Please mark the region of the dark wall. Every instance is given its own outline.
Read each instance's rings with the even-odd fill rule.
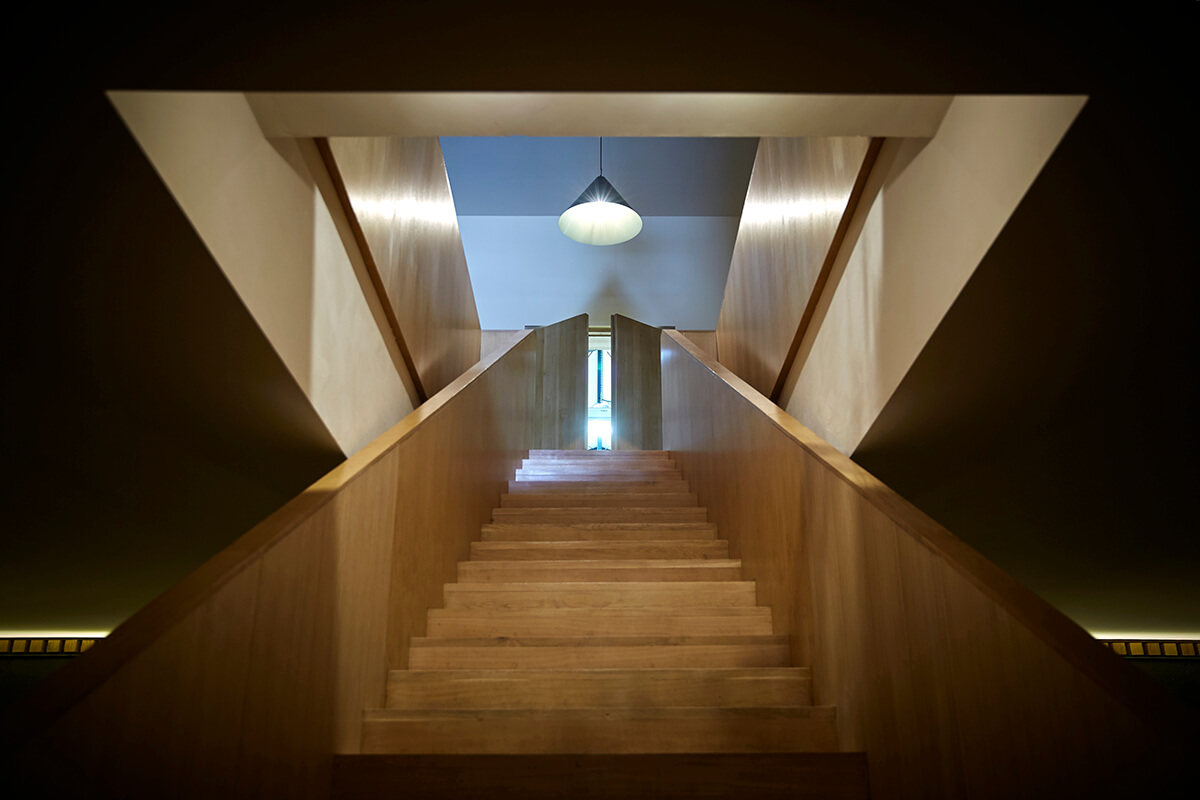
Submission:
[[[1197,403],[1194,204],[1186,193],[1194,172],[1193,149],[1172,133],[1180,129],[1170,101],[1130,77],[1128,88],[1115,77],[1091,99],[860,445],[853,459],[1090,630],[1110,634],[1196,635],[1200,630],[1200,546],[1192,507]]]
[[[3,422],[7,457],[6,518],[0,538],[0,630],[101,631],[110,629],[313,482],[343,459],[338,447],[102,94],[84,92],[57,110],[57,118],[36,118],[20,139],[10,134],[7,152],[17,179],[8,183],[1,225],[8,311],[2,316],[7,353]]]
[[[338,458],[335,448],[216,270],[103,101],[102,89],[519,89],[847,92],[1079,92],[1093,97],[1030,198],[1045,194],[1039,213],[1022,210],[998,241],[952,314],[983,322],[937,337],[857,454],[864,464],[963,536],[1052,595],[1037,567],[1054,574],[1095,551],[1142,554],[1135,592],[1146,590],[1145,575],[1193,559],[1178,514],[1191,478],[1193,371],[1191,188],[1196,164],[1181,113],[1196,89],[1186,59],[1198,6],[1091,8],[1068,15],[989,4],[854,6],[829,3],[644,3],[619,24],[588,6],[571,12],[559,4],[372,4],[275,11],[206,1],[138,15],[95,5],[69,16],[52,6],[13,13],[10,26],[37,46],[3,53],[18,119],[3,131],[11,178],[4,183],[4,258],[14,301],[5,321],[11,361],[5,412],[6,439],[26,474],[10,486],[22,517],[4,533],[4,576],[25,575],[22,608],[89,608],[96,596],[87,583],[123,564],[128,575],[165,560],[177,573],[267,512]],[[1096,520],[1122,535],[1113,547],[1095,543]],[[1155,598],[1158,609],[1187,601],[1186,591]],[[79,565],[55,584],[60,555]],[[121,601],[127,608],[152,590],[148,584]],[[142,534],[123,540],[131,514]],[[1023,489],[1007,478],[1028,466]],[[1078,524],[1081,501],[1098,509]],[[64,495],[58,475],[65,471],[75,478]]]

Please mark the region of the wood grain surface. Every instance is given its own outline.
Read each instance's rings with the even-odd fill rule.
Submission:
[[[327,797],[332,754],[360,751],[362,709],[383,704],[388,666],[404,666],[409,635],[424,628],[426,607],[440,603],[442,592],[526,451],[532,433],[535,339],[528,334],[510,350],[477,364],[409,416],[197,570],[45,682],[1,721],[0,752],[12,755],[17,775],[62,776],[57,786],[104,790],[120,797]]]
[[[680,332],[701,349],[717,361],[719,359],[717,344],[717,335],[716,330],[681,330]]]
[[[415,380],[428,397],[438,392],[479,360],[481,344],[480,324],[453,201],[438,138],[341,137],[326,140],[333,162],[330,170],[342,183],[394,319],[411,361]]]
[[[763,394],[770,396],[781,376],[801,324],[824,270],[870,142],[864,137],[761,138],[746,197],[718,321],[717,337],[720,362]]]
[[[588,349],[587,314],[581,314],[555,324],[537,329],[537,409],[535,413],[535,447],[556,450],[584,450],[587,425],[587,391],[588,387],[587,364]]]
[[[381,800],[401,797],[450,798],[457,800],[491,800],[582,797],[605,798],[725,798],[744,797],[768,800],[864,800],[869,796],[866,757],[859,753],[716,754],[605,755],[472,755],[468,756],[388,755],[347,756],[335,759],[333,799],[340,800]]]
[[[612,449],[617,451],[634,450],[657,450],[662,448],[661,389],[661,372],[658,353],[660,329],[620,315],[612,315]]]
[[[1182,709],[1159,686],[1090,637],[1075,624],[828,445],[676,332],[663,332],[664,442],[743,566],[746,580],[755,580],[761,602],[772,606],[776,634],[790,634],[794,664],[811,664],[815,704],[837,706],[841,750],[867,752],[873,797],[947,796],[960,797],[1071,796],[1129,786],[1149,775],[1176,776],[1187,747],[1195,748],[1194,731],[1187,734]]]

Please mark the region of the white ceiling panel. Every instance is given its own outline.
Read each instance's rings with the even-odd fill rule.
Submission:
[[[442,148],[458,214],[462,216],[559,216],[599,174],[600,138],[490,137],[441,137]],[[603,139],[604,175],[641,216],[740,216],[757,148],[757,138],[608,138]]]
[[[588,313],[590,325],[608,325],[611,314],[620,313],[653,325],[671,325],[683,329],[715,330],[739,221],[738,217],[649,217],[637,238],[623,244],[603,247],[579,244],[560,234],[555,216],[498,217],[494,216],[463,217],[459,222],[482,329],[516,329],[555,322],[580,313]]]
[[[751,138],[604,138],[604,174],[644,220],[643,231],[631,241],[607,247],[583,245],[566,238],[558,229],[557,218],[599,174],[599,138],[495,137],[441,137],[441,142],[483,329],[512,329],[553,322],[585,312],[593,324],[607,324],[612,313],[620,313],[648,323],[690,329],[715,329],[758,140]]]

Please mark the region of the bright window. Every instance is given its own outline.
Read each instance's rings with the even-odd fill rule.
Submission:
[[[588,425],[586,445],[588,449],[611,449],[611,352],[597,349],[588,353]]]

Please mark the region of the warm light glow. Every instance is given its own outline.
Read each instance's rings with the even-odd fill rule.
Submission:
[[[359,196],[351,197],[351,204],[355,214],[361,218],[372,218],[390,221],[403,220],[415,220],[429,223],[448,224],[457,220],[454,205],[450,203],[404,197],[393,197],[380,200]]]
[[[588,419],[588,432],[586,446],[589,448],[594,448],[598,446],[602,449],[611,449],[611,421],[603,419]]]
[[[635,237],[642,229],[643,223],[639,215],[628,206],[606,201],[594,201],[574,205],[562,214],[559,219],[559,228],[566,236],[580,243],[594,245],[612,245],[627,241]]]
[[[21,631],[17,632],[11,631],[0,631],[0,639],[96,639],[108,637],[111,631],[96,631],[84,632],[70,631],[66,632],[56,631]]]
[[[1140,641],[1200,640],[1200,631],[1180,632],[1143,632],[1135,633],[1121,632],[1117,633],[1107,632],[1088,632],[1095,638],[1099,640]]]
[[[828,216],[835,216],[839,218],[845,209],[846,199],[842,197],[821,197],[794,198],[786,201],[763,201],[747,204],[743,210],[741,221],[748,224],[759,224],[769,222],[784,222]]]

